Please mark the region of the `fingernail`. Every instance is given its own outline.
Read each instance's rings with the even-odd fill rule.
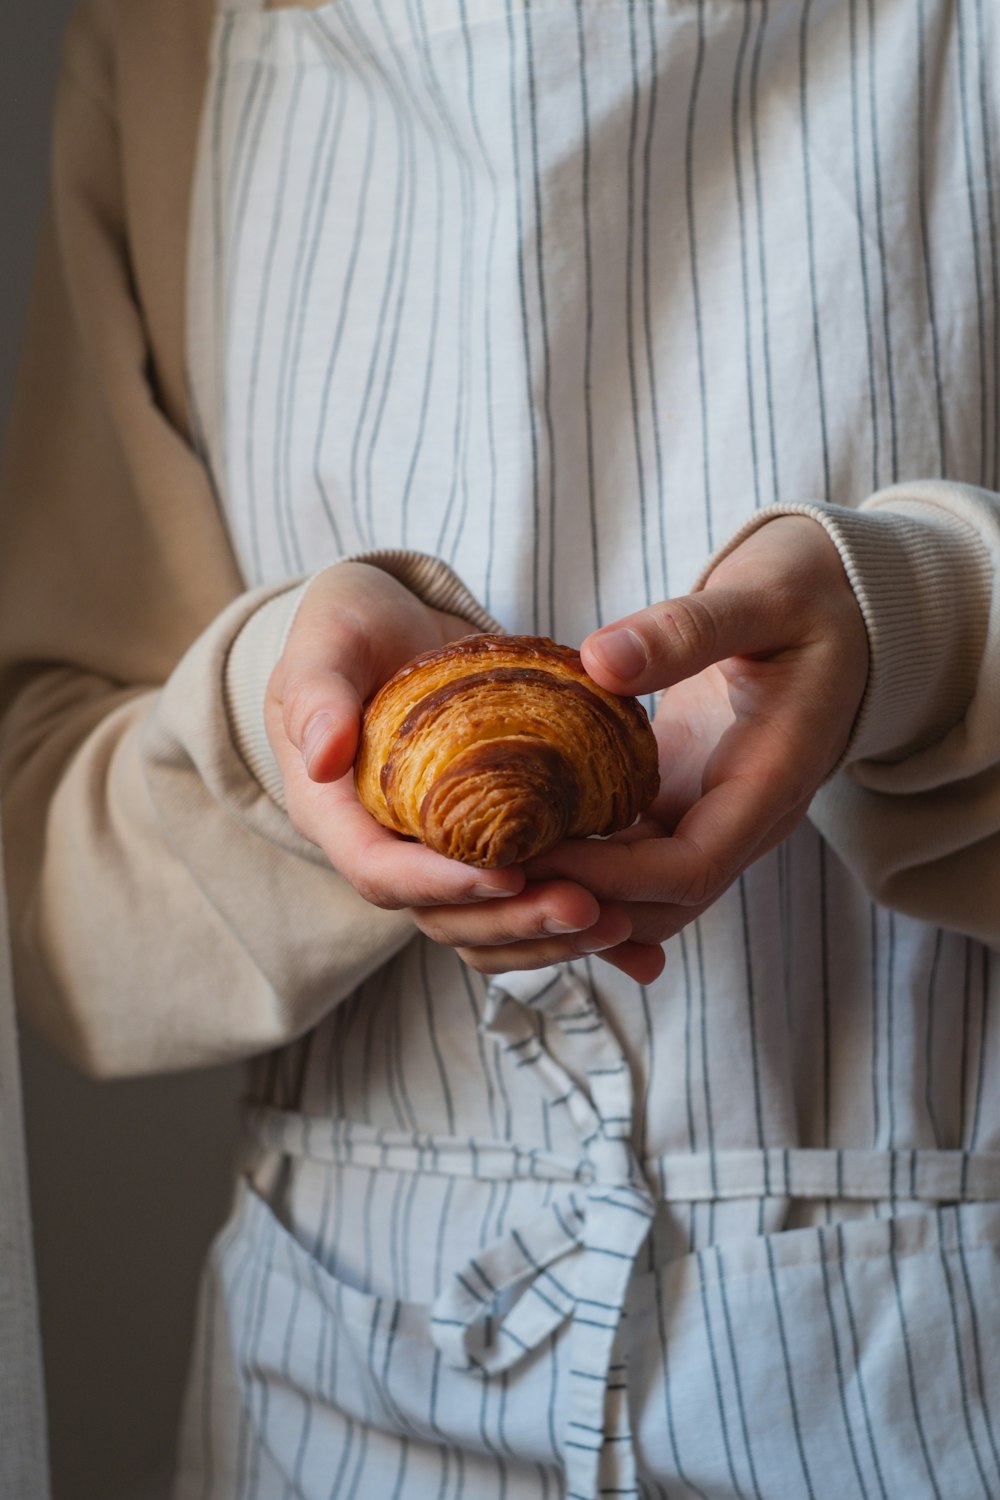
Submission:
[[[331,715],[324,713],[318,713],[307,723],[303,736],[301,752],[307,771],[328,737],[333,721]]]
[[[630,680],[638,676],[647,665],[647,654],[641,639],[634,631],[626,627],[595,636],[590,643],[590,648],[604,666],[621,679]]]
[[[582,930],[581,924],[572,922],[566,922],[548,915],[542,922],[542,927],[545,932],[553,935],[577,932]]]
[[[484,899],[506,897],[516,893],[509,889],[488,884],[476,882],[471,888],[471,896]]]
[[[616,941],[611,941],[601,938],[585,938],[577,945],[577,949],[580,954],[592,954],[601,952],[618,945]]]

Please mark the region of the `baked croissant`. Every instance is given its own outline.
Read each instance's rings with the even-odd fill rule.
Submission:
[[[657,745],[646,714],[636,699],[617,697],[588,678],[577,652],[545,638],[483,635],[467,637],[414,659],[385,684],[366,708],[354,774],[360,802],[381,825],[418,839],[448,857],[483,868],[506,866],[545,851],[564,838],[606,835],[629,826],[654,797],[659,785]]]

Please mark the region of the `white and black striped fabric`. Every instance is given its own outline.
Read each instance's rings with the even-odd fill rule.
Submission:
[[[335,0],[312,10],[224,4],[216,26],[196,181],[189,287],[192,413],[248,584],[294,576],[370,547],[410,548],[445,558],[506,627],[574,643],[597,624],[689,586],[714,547],[763,504],[819,500],[849,505],[906,476],[998,484],[997,13],[980,0]],[[1000,1495],[1000,1024],[996,959],[974,943],[873,906],[808,824],[668,946],[665,974],[647,989],[592,961],[486,984],[449,952],[416,940],[306,1038],[260,1068],[248,1124],[249,1169],[207,1272],[176,1490],[177,1500],[668,1497],[672,1500],[949,1500]]]

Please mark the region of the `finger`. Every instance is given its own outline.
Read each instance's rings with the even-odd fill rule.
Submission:
[[[506,900],[453,907],[431,907],[414,910],[414,918],[421,931],[434,941],[456,947],[489,947],[529,940],[583,933],[592,928],[601,916],[601,906],[590,893],[570,882],[554,882],[530,887]]]
[[[719,587],[652,605],[589,635],[580,646],[584,668],[598,683],[612,691],[633,694],[661,690],[732,656],[764,653],[786,645],[787,623],[766,583],[747,581],[738,586]]]
[[[594,840],[569,841],[525,865],[528,880],[573,879],[603,901],[645,902],[684,908],[703,908],[715,900],[753,859],[780,840],[805,814],[808,798],[787,806],[782,798],[763,802],[757,784],[734,777],[709,790],[681,820],[672,837],[640,839],[627,843]]]
[[[704,871],[705,861],[701,849],[678,833],[670,837],[637,840],[630,843],[587,841],[567,841],[549,853],[531,860],[524,868],[529,880],[551,880],[571,877],[602,900],[667,904],[693,904],[698,898],[695,890],[710,883]]]
[[[666,962],[663,945],[697,918],[713,904],[721,890],[708,901],[692,905],[629,902],[624,905],[633,926],[632,938],[618,949],[609,950],[598,955],[600,959],[620,969],[641,984],[650,984],[659,976]],[[747,868],[790,834],[806,812],[803,806],[774,827],[742,868]],[[734,881],[742,871],[736,869],[731,877]],[[653,956],[659,954],[659,963]]]
[[[600,919],[601,907],[594,895],[569,880],[554,880],[543,885],[531,885],[504,901],[488,901],[460,906],[430,906],[415,910],[414,918],[423,935],[454,948],[488,948],[536,938],[556,938],[586,931]]]
[[[286,741],[300,754],[307,775],[312,781],[327,782],[337,780],[350,769],[356,753],[362,713],[362,697],[356,686],[343,675],[328,668],[310,669],[309,663],[300,663],[294,675],[286,676],[277,705]]]
[[[629,940],[630,924],[626,914],[619,906],[602,907],[598,921],[586,933],[564,938],[548,937],[493,946],[461,947],[456,950],[468,966],[483,974],[500,974],[516,970],[532,970],[617,947]]]
[[[659,977],[665,967],[666,957],[661,946],[631,940],[596,955],[601,961],[621,971],[640,985],[650,985]]]
[[[692,919],[693,911],[691,907],[659,902],[629,902],[623,904],[632,926],[631,940],[637,944],[659,947]]]
[[[325,788],[309,784],[305,799],[310,805],[305,813],[297,806],[294,790],[288,801],[296,826],[322,850],[329,861],[371,904],[389,910],[436,905],[457,905],[516,895],[526,883],[522,869],[517,866],[485,871],[447,858],[417,842],[407,840],[376,823],[357,800],[350,777]]]

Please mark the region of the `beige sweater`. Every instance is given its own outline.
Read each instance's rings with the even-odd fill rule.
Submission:
[[[184,287],[188,203],[212,0],[86,0],[70,29],[55,118],[51,217],[43,238],[20,387],[6,456],[0,524],[0,757],[8,889],[19,1001],[41,1029],[84,1068],[105,1075],[179,1068],[247,1056],[299,1036],[411,935],[409,917],[370,908],[287,823],[260,723],[263,691],[297,594],[245,590],[207,477],[188,440],[183,361]],[[873,669],[849,764],[816,798],[812,815],[836,849],[885,903],[1000,944],[1000,501],[970,488],[926,481],[883,492],[860,513],[814,510],[840,545],[870,628]],[[430,601],[484,625],[488,619],[443,565],[397,556],[381,559]]]

